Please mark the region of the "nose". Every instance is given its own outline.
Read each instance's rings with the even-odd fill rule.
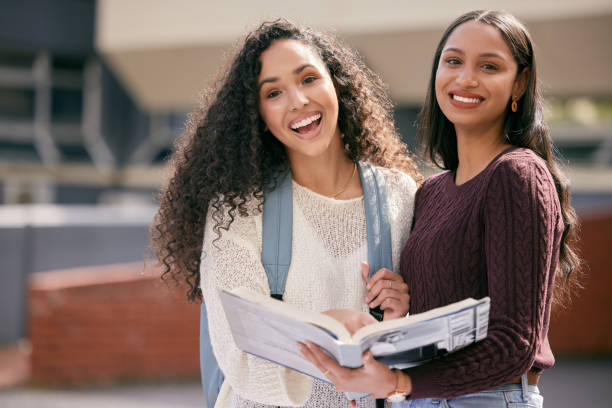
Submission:
[[[289,92],[290,96],[290,107],[291,111],[296,111],[300,109],[309,103],[309,99],[298,86]]]
[[[464,89],[470,88],[474,88],[478,86],[478,81],[476,76],[474,70],[469,67],[465,66],[459,74],[457,78],[457,82],[460,87]]]

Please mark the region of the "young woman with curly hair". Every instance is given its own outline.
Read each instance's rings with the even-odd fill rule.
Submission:
[[[417,367],[392,372],[383,364],[374,361],[369,353],[364,354],[364,367],[352,370],[338,366],[315,346],[302,347],[303,353],[342,390],[372,393],[376,397],[392,396],[397,401],[409,396],[403,407],[542,407],[543,400],[537,387],[539,375],[555,363],[547,335],[552,303],[561,302],[575,283],[579,260],[574,250],[576,219],[569,201],[568,183],[555,161],[548,129],[544,121],[532,41],[525,27],[513,16],[505,12],[475,11],[459,17],[446,29],[435,53],[428,93],[420,115],[419,128],[421,140],[430,158],[446,170],[425,180],[416,195],[413,231],[402,253],[401,272],[410,289],[410,313],[419,313],[469,297],[492,299],[487,337],[480,342]]]
[[[211,340],[217,359],[231,390],[225,402],[234,407],[274,405],[315,407],[346,404],[346,398],[331,385],[311,378],[241,352],[235,345],[217,292],[245,285],[269,296],[270,290],[261,259],[262,237],[262,205],[264,188],[273,184],[280,171],[290,169],[292,174],[293,214],[292,260],[283,297],[284,301],[315,311],[344,308],[366,311],[366,285],[362,277],[362,261],[367,259],[366,228],[362,184],[356,170],[358,160],[376,165],[384,175],[387,187],[393,258],[398,269],[401,248],[408,236],[412,219],[414,193],[420,177],[393,124],[392,106],[381,81],[351,50],[329,35],[301,28],[284,20],[263,24],[247,36],[214,89],[206,94],[202,106],[194,115],[171,160],[173,175],[161,196],[161,203],[152,232],[156,255],[165,269],[163,277],[179,280],[187,285],[189,300],[204,298],[207,307]],[[378,299],[387,319],[407,314],[407,288],[398,274],[380,271],[399,284]]]

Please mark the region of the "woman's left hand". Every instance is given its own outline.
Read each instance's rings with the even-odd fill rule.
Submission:
[[[346,392],[357,392],[370,394],[370,398],[386,398],[389,394],[395,390],[396,382],[396,376],[386,365],[375,360],[371,353],[367,350],[362,357],[363,366],[359,368],[354,369],[343,367],[338,364],[331,358],[321,351],[319,347],[311,342],[307,342],[307,344],[297,343],[300,349],[301,355],[318,368],[335,386],[339,391]]]
[[[409,305],[410,297],[408,285],[403,280],[402,276],[385,268],[380,269],[373,275],[371,279],[368,279],[369,271],[369,264],[362,262],[362,276],[367,286],[368,292],[365,301],[371,309],[379,306],[384,313],[383,320],[389,320],[406,316],[409,311]]]

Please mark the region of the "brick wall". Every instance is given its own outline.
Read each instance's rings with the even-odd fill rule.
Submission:
[[[199,334],[199,305],[187,303],[183,294],[176,290],[169,290],[159,279],[159,271],[142,263],[137,263],[39,273],[32,276],[29,288],[29,335],[32,346],[31,371],[33,383],[81,385],[116,382],[122,380],[148,380],[194,378],[199,376],[198,338]]]
[[[585,264],[582,281],[584,288],[576,295],[568,311],[555,314],[551,320],[549,336],[552,349],[556,355],[612,355],[612,319],[609,315],[612,311],[612,211],[608,210],[597,213],[581,215],[581,226],[579,247]]]

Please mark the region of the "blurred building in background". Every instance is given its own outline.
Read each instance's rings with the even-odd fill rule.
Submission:
[[[283,17],[320,29],[333,31],[354,47],[387,84],[396,106],[395,115],[400,134],[411,147],[415,147],[415,130],[413,124],[426,90],[434,51],[444,27],[462,12],[479,8],[506,9],[516,14],[529,28],[536,44],[540,75],[548,106],[548,122],[572,183],[573,201],[584,223],[589,244],[585,252],[593,280],[589,287],[600,291],[577,310],[591,317],[605,301],[610,279],[599,280],[612,266],[609,249],[612,237],[612,65],[612,4],[609,0],[475,1],[402,2],[393,0],[311,1],[306,3],[273,1],[133,0],[1,0],[0,5],[0,235],[1,272],[0,301],[0,345],[27,336],[25,296],[28,274],[50,270],[142,260],[157,190],[165,180],[164,161],[182,131],[187,113],[197,104],[199,92],[214,80],[215,74],[231,54],[233,45],[262,21]],[[611,330],[599,333],[604,342],[582,343],[582,353],[612,353]],[[570,324],[557,337],[572,340]],[[607,326],[602,312],[591,323]],[[561,343],[561,349],[571,354],[572,342]]]
[[[3,1],[0,27],[0,202],[4,204],[19,204],[23,203],[94,204],[111,200],[114,191],[153,191],[159,183],[137,176],[137,182],[130,181],[132,172],[126,170],[126,164],[131,162],[131,154],[140,141],[148,137],[150,114],[139,106],[96,50],[94,42],[95,34],[96,1],[59,0],[51,2],[27,0],[18,2]],[[168,139],[163,147],[170,145]]]
[[[395,101],[397,126],[409,144],[414,144],[413,122],[425,92],[433,52],[443,28],[461,12],[476,8],[508,8],[507,1],[475,1],[465,4],[451,1],[415,2],[382,1],[374,5],[368,1],[335,2],[315,1],[305,5],[267,0],[257,2],[182,0],[174,3],[161,0],[56,0],[52,2],[27,0],[3,4],[0,28],[0,204],[32,203],[112,203],[138,200],[150,202],[162,179],[161,165],[175,139],[182,131],[186,113],[196,104],[199,91],[210,82],[238,39],[262,21],[282,16],[321,29],[335,31],[362,54],[366,62],[384,78]],[[597,200],[597,195],[612,196],[612,80],[612,56],[608,45],[612,34],[612,3],[604,0],[512,1],[510,9],[526,22],[536,41],[540,72],[549,105],[549,117],[555,142],[569,163],[577,202]]]

